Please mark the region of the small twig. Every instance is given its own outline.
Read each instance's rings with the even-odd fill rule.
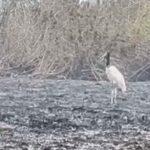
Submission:
[[[150,64],[147,64],[143,66],[139,69],[134,72],[129,78],[129,80],[134,77],[141,72],[143,72],[148,68],[146,67],[150,67]]]
[[[138,80],[138,79],[145,71],[146,73],[146,70],[150,68],[150,66],[148,66],[144,69],[137,75],[136,80],[137,82]]]

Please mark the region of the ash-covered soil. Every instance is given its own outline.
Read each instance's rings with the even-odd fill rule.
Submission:
[[[119,93],[117,99],[119,104],[113,107],[110,103],[110,99],[111,85],[106,82],[99,82],[68,80],[62,80],[34,79],[23,77],[19,77],[14,79],[10,78],[4,78],[0,79],[0,149],[3,150],[75,150],[150,150],[150,82],[132,83],[128,83],[128,90],[125,96]]]

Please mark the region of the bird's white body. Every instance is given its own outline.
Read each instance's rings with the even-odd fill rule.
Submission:
[[[106,67],[106,74],[110,82],[111,82],[116,86],[119,88],[120,88],[123,93],[126,92],[126,86],[124,76],[122,74],[115,66],[111,65],[111,66]]]
[[[117,92],[117,88],[121,89],[122,93],[125,93],[126,91],[126,86],[124,77],[120,71],[114,66],[110,65],[112,66],[107,66],[106,69],[106,74],[109,80],[113,85],[114,87],[111,94],[111,103],[113,104],[118,102],[116,102]]]

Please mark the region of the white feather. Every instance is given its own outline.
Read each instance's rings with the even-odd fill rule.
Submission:
[[[121,89],[123,93],[126,91],[126,86],[124,77],[118,69],[114,66],[110,66],[106,67],[106,72],[107,76],[110,81],[111,82],[116,85]]]

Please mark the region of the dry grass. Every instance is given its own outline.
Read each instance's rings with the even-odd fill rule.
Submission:
[[[7,7],[3,13],[3,21],[0,27],[1,31],[1,51],[0,56],[1,60],[0,65],[1,74],[4,74],[13,72],[21,74],[29,73],[36,74],[41,74],[48,77],[65,78],[97,80],[101,80],[104,79],[104,66],[103,55],[108,50],[112,51],[112,63],[116,64],[126,75],[128,77],[134,78],[133,74],[148,61],[150,56],[149,43],[150,38],[149,34],[150,30],[150,13],[149,15],[150,4],[148,0],[120,0],[111,4],[107,3],[99,6],[89,8],[80,8],[75,1],[65,0],[41,0],[41,3],[36,5],[32,5],[31,1],[24,0],[20,1],[15,1]]]

